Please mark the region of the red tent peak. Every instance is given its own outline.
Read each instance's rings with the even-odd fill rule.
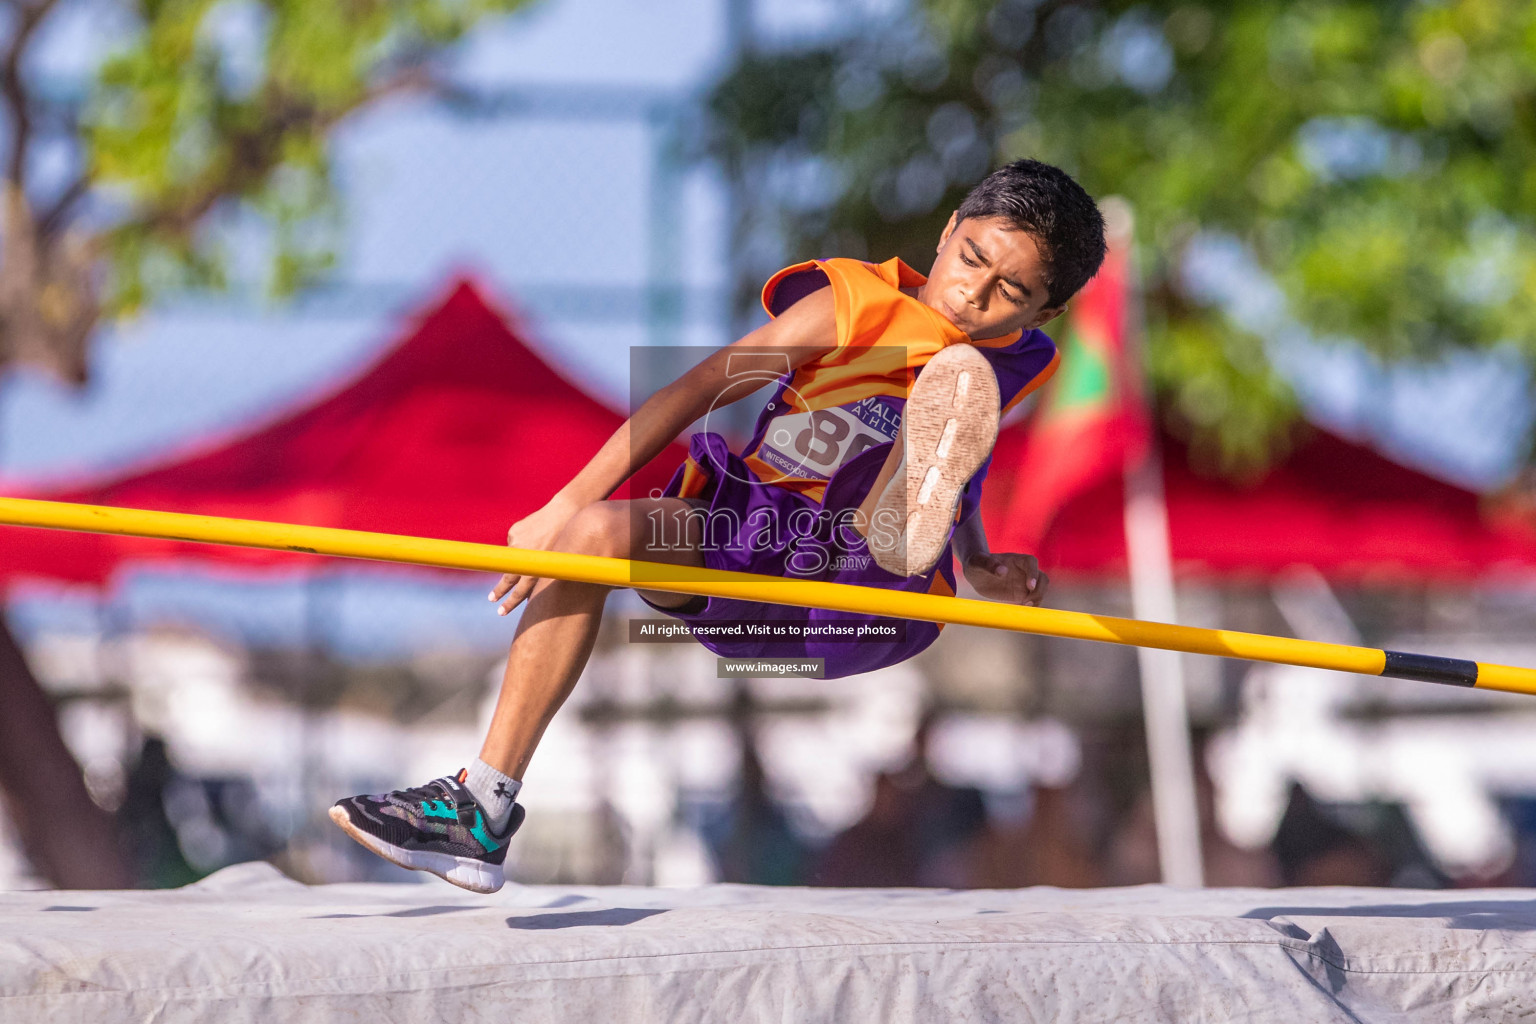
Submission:
[[[489,290],[473,277],[465,274],[455,277],[440,294],[445,296],[411,319],[412,327],[399,343],[386,350],[362,377],[338,390],[350,390],[380,375],[412,384],[457,382],[463,386],[504,394],[539,394],[599,407],[610,413],[615,412],[591,397],[560,368],[525,339],[532,336],[519,313],[487,298]]]
[[[501,543],[510,525],[543,505],[576,475],[624,420],[562,375],[525,342],[514,317],[495,308],[475,281],[462,276],[449,283],[426,311],[411,319],[401,338],[355,376],[261,427],[143,471],[40,496],[75,502],[169,510]],[[39,575],[87,581],[105,580],[124,559],[192,554],[186,546],[85,537],[38,543],[30,531],[0,531],[0,565],[8,576]],[[664,484],[686,451],[674,443],[618,494],[646,494]],[[281,555],[198,547],[197,557],[258,564],[284,563]]]

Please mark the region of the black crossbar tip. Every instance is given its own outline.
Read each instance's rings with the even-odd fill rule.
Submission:
[[[1466,687],[1475,687],[1478,679],[1478,664],[1473,661],[1418,654],[1384,650],[1385,662],[1381,675],[1391,677]]]

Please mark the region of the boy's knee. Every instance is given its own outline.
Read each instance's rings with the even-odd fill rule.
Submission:
[[[613,557],[622,557],[627,555],[623,514],[612,502],[598,501],[584,506],[574,514],[562,530],[560,550],[576,553]]]

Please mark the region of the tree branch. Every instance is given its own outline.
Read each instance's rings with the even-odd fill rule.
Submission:
[[[37,221],[37,234],[46,243],[59,231],[74,205],[85,196],[89,189],[90,179],[86,173],[82,172],[60,194]]]
[[[148,210],[135,221],[152,232],[179,234],[192,228],[219,200],[240,194],[260,181],[278,165],[286,133],[307,124],[318,134],[326,132],[345,117],[390,95],[425,90],[435,82],[424,67],[411,67],[366,89],[355,100],[322,112],[305,102],[297,102],[274,94],[267,99],[270,110],[257,127],[234,135],[228,143],[235,156],[206,180],[178,190],[177,201]]]
[[[58,0],[39,0],[21,7],[17,27],[6,49],[0,68],[0,94],[10,112],[13,128],[7,178],[11,185],[19,189],[24,186],[25,164],[32,126],[30,93],[21,77],[21,62],[39,26]]]

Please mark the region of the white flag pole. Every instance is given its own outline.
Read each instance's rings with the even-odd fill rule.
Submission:
[[[1201,836],[1181,653],[1140,647],[1138,657],[1160,869],[1164,884],[1195,889],[1203,885]],[[1134,617],[1169,623],[1178,623],[1160,450],[1154,428],[1142,459],[1126,465],[1124,522]],[[1127,202],[1111,197],[1102,203],[1110,245],[1121,248],[1130,266],[1135,218]],[[1125,386],[1140,387],[1140,353],[1132,349],[1135,290],[1128,271],[1125,351],[1128,365],[1139,371]]]

